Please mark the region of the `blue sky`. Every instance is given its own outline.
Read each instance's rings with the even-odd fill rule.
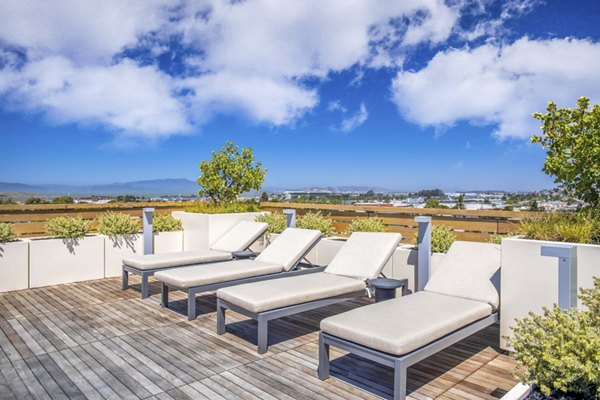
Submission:
[[[0,182],[94,184],[163,178],[197,178],[199,162],[230,139],[242,146],[253,146],[257,158],[269,169],[264,186],[294,188],[312,186],[367,185],[407,191],[425,188],[531,190],[553,187],[552,180],[541,172],[545,152],[527,139],[540,128],[530,113],[544,110],[548,99],[569,107],[582,95],[600,102],[600,2],[451,0],[393,1],[295,1],[282,6],[278,1],[99,1],[19,1],[0,3]]]

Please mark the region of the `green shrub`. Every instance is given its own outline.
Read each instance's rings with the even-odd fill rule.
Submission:
[[[90,221],[85,220],[80,216],[75,217],[63,216],[64,217],[59,217],[48,220],[45,225],[46,229],[50,234],[59,238],[74,239],[85,237],[90,229]]]
[[[553,213],[549,213],[543,217],[524,219],[521,223],[520,232],[528,239],[551,241],[581,243],[588,244],[593,243],[597,244],[600,243],[600,221],[592,216],[583,214]]]
[[[0,243],[3,243],[13,241],[16,237],[16,235],[11,224],[9,223],[0,223]]]
[[[444,226],[434,225],[432,228],[431,242],[432,252],[439,253],[446,253],[449,249],[452,244],[456,239],[456,237],[452,230]]]
[[[164,215],[156,214],[153,219],[153,232],[167,232],[178,231],[183,230],[182,224],[180,220],[175,218],[170,214],[162,214]]]
[[[287,216],[281,213],[265,213],[256,217],[255,220],[257,222],[263,222],[268,224],[267,237],[274,233],[278,234],[284,231],[287,227]]]
[[[373,217],[367,218],[358,218],[353,220],[347,229],[347,234],[350,235],[354,232],[385,232],[388,230],[386,226],[381,218]]]
[[[185,211],[190,212],[197,213],[212,214],[235,213],[256,212],[260,211],[259,205],[254,202],[235,202],[233,203],[222,203],[218,205],[206,203],[197,203],[185,207]]]
[[[496,244],[501,244],[502,240],[502,239],[507,238],[512,236],[508,234],[505,235],[501,234],[492,234],[488,240],[489,243]]]
[[[123,213],[107,212],[98,217],[98,232],[103,235],[109,236],[113,236],[131,234],[137,234],[140,230],[140,222],[139,218],[133,217]]]
[[[537,386],[546,395],[565,393],[580,398],[597,398],[600,381],[600,314],[600,279],[595,278],[593,289],[582,290],[580,300],[589,308],[587,312],[579,309],[562,309],[555,305],[552,310],[545,308],[542,315],[529,313],[528,317],[516,321],[516,327],[513,327],[514,339],[508,341],[514,349],[518,368],[513,371],[514,375],[524,383]]]
[[[320,211],[317,212],[309,212],[302,217],[298,218],[297,225],[298,228],[307,229],[313,229],[321,231],[324,236],[330,236],[333,229],[333,223],[331,219],[322,215]]]

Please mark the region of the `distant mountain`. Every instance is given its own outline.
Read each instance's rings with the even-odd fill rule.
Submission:
[[[44,195],[61,195],[68,194],[72,196],[107,195],[115,196],[120,195],[156,196],[163,195],[195,195],[198,191],[198,184],[193,180],[183,179],[161,179],[129,182],[100,185],[65,185],[49,184],[29,185],[17,183],[6,183],[0,182],[0,193],[22,193]]]

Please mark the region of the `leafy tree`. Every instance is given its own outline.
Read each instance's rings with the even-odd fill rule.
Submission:
[[[6,198],[8,199],[0,199],[0,205],[8,205],[19,204],[16,201],[10,198]]]
[[[541,211],[541,209],[537,201],[536,200],[532,200],[529,204],[529,211]]]
[[[456,205],[453,207],[456,209],[465,209],[466,207],[464,201],[464,195],[462,194],[458,196]]]
[[[26,198],[25,204],[49,204],[49,201],[46,200],[38,197],[32,197],[27,199]]]
[[[52,204],[72,204],[74,203],[74,199],[72,197],[68,196],[59,196],[61,197],[57,197],[52,200]]]
[[[555,182],[561,184],[566,193],[580,200],[593,209],[597,209],[600,205],[600,105],[596,104],[589,110],[589,98],[581,97],[577,102],[577,109],[563,108],[558,108],[554,102],[548,102],[547,114],[533,113],[534,117],[542,122],[543,135],[534,135],[531,139],[533,143],[540,143],[547,152],[546,159],[543,170],[546,174],[554,176]]]
[[[442,205],[439,199],[431,198],[427,198],[425,204],[424,208],[448,208],[448,206],[444,205]]]
[[[261,202],[268,202],[269,200],[269,196],[266,192],[262,192],[260,199]]]
[[[417,196],[422,197],[443,197],[445,194],[443,190],[439,189],[428,189],[426,190],[422,190],[416,193]]]
[[[239,195],[252,189],[259,190],[263,182],[267,169],[262,167],[262,162],[255,162],[255,159],[252,148],[240,148],[229,140],[218,152],[212,150],[212,159],[200,163],[200,167],[201,174],[197,181],[202,188],[198,191],[201,196],[208,196],[215,204],[224,203],[230,203],[236,200]]]

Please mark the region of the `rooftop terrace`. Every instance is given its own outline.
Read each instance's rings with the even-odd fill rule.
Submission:
[[[232,312],[228,316],[228,333],[219,337],[215,330],[216,297],[212,294],[197,297],[198,319],[188,322],[183,316],[159,306],[158,286],[153,284],[150,298],[141,301],[137,290],[120,291],[120,278],[99,280],[11,292],[0,295],[0,398],[61,398],[192,399],[205,398],[282,399],[286,398],[365,399],[392,396],[392,370],[332,348],[332,378],[323,382],[317,378],[317,343],[319,322],[322,318],[371,302],[367,299],[352,301],[273,321],[268,354],[256,354],[256,323]],[[499,342],[499,325],[492,326],[411,367],[408,374],[409,397],[416,399],[499,399],[516,383],[509,373],[515,361],[497,347]],[[182,293],[173,293],[173,300],[185,299]],[[179,311],[183,312],[186,304],[182,300]]]

